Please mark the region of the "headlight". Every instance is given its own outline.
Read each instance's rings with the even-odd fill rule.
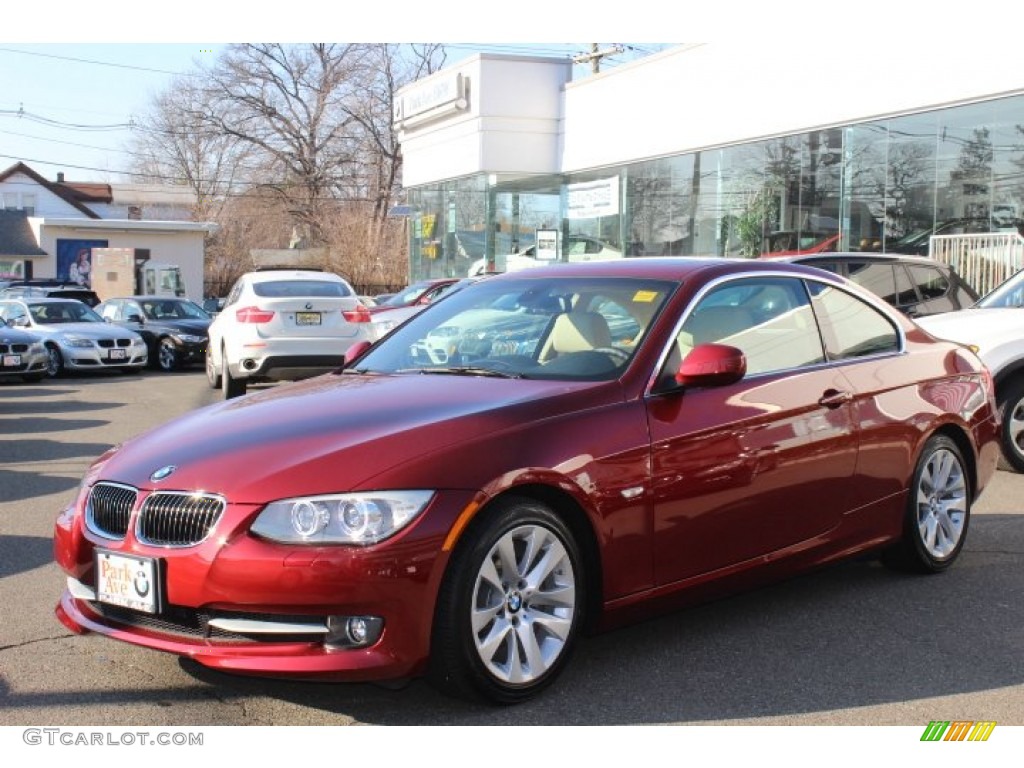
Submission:
[[[206,337],[194,335],[179,334],[174,337],[183,342],[196,344],[201,343],[206,341]]]
[[[425,508],[433,496],[434,491],[382,491],[295,498],[269,503],[258,516],[251,527],[251,533],[281,543],[370,545],[390,537],[413,521]]]
[[[93,340],[85,337],[73,335],[65,335],[64,338],[65,343],[72,347],[79,348],[92,348],[94,344]]]

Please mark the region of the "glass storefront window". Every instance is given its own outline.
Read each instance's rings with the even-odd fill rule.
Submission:
[[[410,279],[465,275],[473,269],[509,270],[534,264],[536,230],[558,231],[561,261],[661,255],[711,255],[750,258],[773,252],[875,251],[928,254],[930,235],[980,231],[1021,231],[1024,214],[1024,95],[988,102],[851,125],[562,176],[508,177],[482,175],[410,191]]]

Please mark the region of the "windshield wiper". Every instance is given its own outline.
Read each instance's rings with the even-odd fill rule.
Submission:
[[[413,368],[399,370],[398,373],[415,372],[422,374],[444,374],[470,376],[484,376],[501,378],[516,379],[526,378],[523,374],[512,371],[502,371],[484,367],[462,366],[455,366],[451,367]]]

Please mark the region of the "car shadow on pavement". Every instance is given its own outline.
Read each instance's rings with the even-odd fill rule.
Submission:
[[[65,492],[76,487],[81,480],[74,478],[57,476],[34,471],[30,469],[23,471],[12,471],[0,468],[0,503],[11,502],[40,497]]]
[[[28,571],[53,562],[53,540],[48,537],[14,536],[0,535],[0,578],[5,578],[14,574]]]
[[[364,684],[325,684],[236,677],[212,671],[187,660],[179,663],[188,674],[219,689],[224,698],[268,696],[375,724],[402,725],[484,724],[579,725],[745,721],[757,718],[783,718],[997,689],[1024,683],[1019,637],[1024,636],[1024,614],[1018,610],[1024,550],[1024,515],[979,515],[974,517],[967,550],[952,570],[932,577],[894,573],[874,559],[864,559],[583,640],[565,673],[550,690],[527,704],[505,708],[461,702],[444,696],[419,679],[395,690]]]

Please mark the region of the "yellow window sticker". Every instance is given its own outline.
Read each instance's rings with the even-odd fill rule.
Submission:
[[[636,303],[650,303],[656,300],[659,292],[646,290],[637,291],[632,300]]]

